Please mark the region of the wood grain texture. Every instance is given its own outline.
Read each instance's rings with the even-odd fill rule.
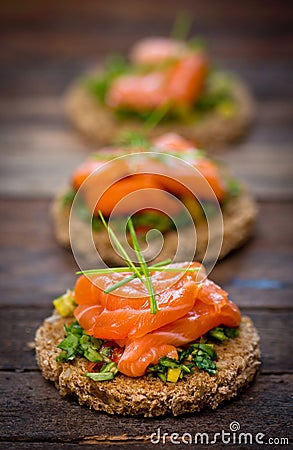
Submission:
[[[291,338],[293,285],[292,278],[292,193],[293,92],[292,77],[292,6],[290,0],[261,2],[249,0],[242,4],[231,0],[188,0],[163,2],[134,0],[98,2],[52,0],[48,2],[10,0],[0,5],[0,244],[1,248],[0,301],[0,447],[4,449],[92,449],[93,445],[102,449],[131,448],[135,449],[160,448],[150,444],[149,436],[160,427],[161,432],[205,432],[228,431],[232,420],[238,421],[243,432],[264,433],[266,437],[291,437],[292,419],[290,412],[292,377],[292,359],[289,344]],[[152,34],[169,35],[176,13],[183,8],[194,16],[191,34],[200,34],[207,40],[212,58],[222,66],[237,73],[250,85],[258,105],[255,122],[243,140],[234,146],[224,150],[216,156],[229,164],[237,175],[246,182],[259,201],[259,216],[253,239],[218,264],[210,277],[226,288],[245,313],[251,315],[261,335],[262,361],[261,371],[253,386],[233,401],[223,405],[216,411],[204,411],[200,414],[177,418],[148,419],[115,417],[97,413],[80,406],[72,399],[62,399],[52,384],[44,381],[37,369],[33,350],[26,345],[33,339],[36,328],[51,311],[51,300],[74,283],[77,266],[71,254],[58,247],[53,238],[49,209],[52,196],[66,183],[73,169],[93,148],[71,128],[64,113],[62,97],[68,85],[83,73],[102,63],[107,53],[116,49],[125,54],[136,39]],[[162,448],[174,449],[170,439]],[[222,450],[222,443],[212,445]],[[250,448],[261,448],[254,443]],[[174,448],[186,448],[185,444]]]
[[[0,402],[0,411],[4,428],[1,434],[2,440],[23,441],[28,441],[32,439],[39,442],[98,442],[107,444],[115,439],[121,446],[144,439],[148,440],[151,434],[160,428],[162,433],[175,431],[182,434],[188,430],[192,433],[201,432],[213,433],[223,429],[229,431],[229,425],[232,420],[237,420],[241,425],[243,431],[262,432],[268,436],[280,436],[280,430],[283,436],[291,437],[288,416],[290,399],[287,391],[292,380],[292,375],[281,375],[259,376],[255,383],[246,391],[233,401],[225,403],[216,411],[205,410],[201,414],[189,415],[179,418],[169,417],[153,419],[122,417],[115,417],[93,411],[81,406],[73,399],[68,398],[62,399],[53,384],[42,379],[39,373],[21,373],[0,372],[3,387]],[[254,403],[259,405],[258,411],[252,411]],[[36,428],[34,421],[37,413],[38,419],[38,425]],[[263,422],[256,421],[257,417],[261,417]]]
[[[37,306],[47,304],[66,289],[71,287],[76,279],[75,273],[78,268],[71,253],[59,247],[53,237],[50,215],[50,200],[0,200],[0,233],[1,259],[1,293],[0,304],[4,305],[21,304]],[[292,209],[289,202],[263,203],[259,205],[259,214],[254,237],[248,242],[246,246],[234,252],[227,258],[217,264],[211,275],[212,279],[225,287],[240,306],[276,307],[280,306],[287,307],[292,304],[292,281],[291,277],[292,257],[291,249],[292,245],[291,225],[292,221]],[[279,301],[274,301],[276,295]]]
[[[39,4],[32,0],[24,3],[14,0],[1,9],[0,22],[2,33],[0,37],[1,54],[0,93],[0,157],[1,167],[0,190],[2,195],[10,197],[47,198],[55,194],[65,184],[73,170],[93,148],[70,127],[63,110],[62,96],[70,83],[89,69],[103,62],[107,52],[118,50],[126,54],[134,40],[149,34],[169,35],[176,14],[180,9],[176,1],[168,2],[168,8],[160,8],[152,1],[147,5],[129,0],[123,9],[115,2],[82,5],[78,0],[73,2],[68,15],[68,7],[55,1]],[[211,56],[222,66],[239,74],[250,85],[258,104],[258,109],[255,124],[237,149],[231,147],[222,159],[230,165],[235,174],[245,181],[258,199],[292,199],[293,159],[291,150],[293,109],[292,104],[293,92],[290,80],[292,37],[290,33],[289,3],[283,1],[281,6],[271,1],[266,8],[260,8],[258,2],[251,0],[245,8],[236,8],[230,0],[223,0],[215,6],[210,2],[194,2],[185,0],[181,7],[195,16],[191,34],[202,34],[209,43]]]
[[[64,113],[60,112],[52,117],[50,112],[46,113],[47,101],[49,107],[56,108],[45,98],[43,102],[28,102],[28,108],[24,116],[22,111],[24,100],[13,105],[9,102],[2,101],[3,106],[2,111],[8,111],[0,128],[0,148],[4,149],[0,157],[1,167],[0,190],[2,196],[11,197],[34,198],[49,198],[57,194],[69,181],[73,171],[87,156],[90,151],[94,151],[98,148],[92,144],[87,144],[67,123]],[[293,114],[287,107],[287,101],[278,105],[279,116],[285,120],[281,123],[275,122],[273,134],[271,119],[266,122],[264,118],[258,131],[251,130],[248,135],[248,140],[240,144],[238,150],[232,147],[223,154],[218,154],[217,158],[227,164],[235,175],[246,184],[258,200],[266,200],[293,199],[293,156],[291,144],[293,132],[288,119],[293,119]],[[35,107],[35,111],[30,110],[30,103]],[[277,135],[283,136],[282,141]],[[39,115],[38,110],[44,111]],[[270,108],[275,109],[273,103]]]

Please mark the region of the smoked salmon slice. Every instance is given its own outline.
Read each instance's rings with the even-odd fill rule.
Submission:
[[[169,184],[165,183],[165,188],[170,190],[178,195],[190,195],[190,192],[183,186],[186,185],[200,198],[208,199],[213,197],[213,192],[219,201],[223,201],[226,191],[225,183],[217,165],[211,160],[195,151],[196,147],[192,142],[175,133],[166,133],[156,138],[153,142],[155,150],[182,158],[190,164],[196,171],[189,170],[182,165],[177,165],[176,172],[176,180],[169,180]],[[172,170],[168,175],[172,178]],[[164,183],[161,179],[163,185]]]
[[[191,55],[183,58],[172,67],[166,67],[160,71],[156,70],[148,74],[122,75],[115,79],[112,84],[106,97],[106,103],[111,107],[115,109],[128,108],[135,111],[148,111],[162,106],[169,103],[171,107],[187,106],[195,102],[202,92],[207,72],[207,63],[205,58],[200,55]]]
[[[155,314],[150,314],[149,307],[149,299],[146,289],[140,280],[133,280],[111,294],[107,294],[103,291],[130,274],[118,273],[99,276],[95,279],[91,277],[81,276],[76,285],[75,292],[75,300],[78,305],[75,311],[75,316],[82,327],[89,334],[104,339],[113,339],[117,340],[140,337],[171,322],[183,316],[192,309],[199,286],[199,281],[205,276],[203,268],[198,263],[192,263],[191,267],[199,269],[195,272],[177,273],[157,272],[152,275],[152,280],[157,297],[159,311]],[[188,265],[178,264],[174,267],[188,267]]]
[[[137,149],[134,172],[133,166],[134,160],[130,158],[117,158],[119,150],[104,149],[98,160],[90,158],[77,168],[72,177],[72,185],[75,191],[81,190],[81,194],[90,212],[97,216],[98,209],[108,218],[114,209],[114,215],[121,215],[128,214],[135,210],[148,209],[143,205],[152,205],[152,209],[164,211],[171,217],[179,213],[179,205],[168,194],[174,195],[180,199],[184,197],[194,197],[201,200],[222,201],[225,197],[227,190],[225,180],[219,168],[215,163],[199,152],[191,142],[173,133],[169,133],[154,140],[152,152],[141,149]],[[130,202],[122,199],[134,193]],[[179,163],[177,157],[187,162]],[[168,159],[169,154],[177,158]]]
[[[201,52],[190,48],[186,43],[170,39],[157,38],[140,41],[134,48],[131,54],[134,69],[143,67],[143,70],[137,70],[136,73],[121,75],[114,79],[110,87],[106,97],[106,103],[111,107],[116,109],[129,108],[134,111],[142,111],[151,110],[165,104],[169,104],[171,108],[178,107],[184,107],[192,105],[200,95],[203,89],[208,72],[209,63],[207,57]]]
[[[148,365],[144,363],[144,356],[148,351],[149,347],[153,349],[153,360],[150,364],[156,364],[158,360],[155,349],[163,345],[171,345],[176,348],[194,341],[213,328],[222,325],[232,327],[236,327],[240,324],[241,316],[238,307],[228,300],[226,292],[209,280],[207,280],[202,283],[201,287],[198,291],[194,306],[185,316],[169,324],[138,339],[130,340],[124,342],[125,348],[124,352],[118,364],[119,371],[129,376],[140,376],[144,374]]]
[[[198,271],[184,273],[163,271],[152,273],[152,279],[157,298],[159,310],[155,315],[150,313],[146,289],[139,279],[134,279],[113,292],[108,294],[104,292],[108,287],[128,276],[127,272],[116,272],[101,275],[81,276],[77,281],[75,288],[75,300],[78,305],[74,314],[82,328],[89,334],[97,338],[114,341],[124,349],[123,353],[118,362],[118,370],[125,375],[132,377],[142,376],[146,371],[149,364],[156,364],[162,356],[177,357],[176,347],[192,342],[216,326],[223,325],[236,328],[242,319],[238,308],[229,300],[226,292],[206,277],[204,268],[196,263],[178,263],[167,267],[172,268],[196,268]]]
[[[164,37],[149,37],[151,38],[146,38],[139,41],[134,45],[130,54],[130,59],[133,63],[141,65],[152,65],[160,63],[163,61],[180,57],[185,51],[186,47],[184,43],[177,40]]]
[[[105,216],[121,216],[129,214],[133,211],[137,211],[148,208],[141,208],[145,205],[149,205],[149,208],[160,209],[164,204],[164,212],[172,217],[180,212],[180,205],[174,202],[167,192],[162,189],[162,185],[151,175],[145,174],[137,175],[128,176],[111,185],[102,195],[94,208],[94,214],[98,216],[98,211],[101,210]]]

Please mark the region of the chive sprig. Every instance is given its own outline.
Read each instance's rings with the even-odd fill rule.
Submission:
[[[195,272],[201,269],[198,267],[191,268],[171,267],[167,267],[171,262],[170,258],[152,265],[148,267],[138,241],[131,217],[128,220],[127,224],[135,253],[137,257],[139,266],[135,265],[119,240],[119,239],[111,227],[106,221],[101,211],[99,209],[99,215],[103,224],[107,231],[120,255],[127,265],[127,267],[120,267],[84,270],[76,272],[76,274],[90,275],[101,274],[132,272],[132,274],[117,282],[103,291],[106,293],[110,293],[128,283],[136,278],[139,278],[146,288],[150,298],[150,312],[155,315],[159,310],[156,298],[156,295],[151,276],[151,272],[155,271],[178,272]]]

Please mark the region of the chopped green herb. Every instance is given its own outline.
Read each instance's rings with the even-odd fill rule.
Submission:
[[[165,374],[160,372],[157,373],[159,374],[157,374],[160,379],[164,382],[168,381],[167,380],[167,378]]]
[[[200,97],[194,105],[194,111],[198,113],[204,113],[209,112],[212,110],[216,110],[222,115],[224,115],[224,107],[226,113],[228,103],[230,109],[235,107],[235,102],[232,96],[231,91],[231,84],[232,80],[230,76],[226,74],[212,69],[208,76],[205,89]]]
[[[82,336],[84,332],[83,328],[78,324],[77,320],[76,320],[69,325],[70,326],[64,325],[66,335],[70,334],[74,334],[80,336]]]
[[[236,179],[232,178],[228,179],[228,187],[227,185],[229,195],[232,196],[236,196],[240,194],[241,188],[239,183]]]
[[[239,336],[239,328],[236,328],[224,327],[224,331],[227,337],[227,338],[232,339],[237,338],[235,337]]]
[[[138,148],[138,149],[143,148],[144,150],[148,150],[150,148],[151,144],[149,140],[144,136],[144,134],[136,132],[137,131],[127,130],[122,133],[119,137],[117,141],[117,145],[122,145],[123,147]]]
[[[143,122],[148,119],[151,113],[150,111],[136,111],[125,107],[114,110],[115,117],[119,120],[123,121],[124,120],[136,120],[142,122]]]
[[[213,360],[217,359],[217,356],[213,346],[213,344],[205,343],[196,343],[191,345],[191,347],[194,349],[192,353],[192,354],[201,355],[204,353],[206,354]]]
[[[75,190],[72,188],[70,188],[63,194],[62,199],[62,203],[64,207],[69,206],[71,206],[72,203],[76,194]]]
[[[210,374],[211,375],[215,375],[217,370],[217,367],[215,363],[210,358],[203,354],[204,355],[196,355],[195,359],[194,360],[195,364],[198,368],[203,370]]]
[[[69,334],[64,340],[57,345],[57,347],[64,351],[57,357],[57,361],[69,361],[74,359],[79,352],[78,348],[79,346],[79,339],[77,335],[73,334]]]
[[[103,341],[95,338],[86,334],[80,326],[76,320],[69,326],[64,325],[66,337],[59,343],[57,347],[64,351],[57,357],[57,361],[68,361],[72,360],[77,356],[83,356],[90,361],[94,362],[103,361],[103,357],[98,352],[101,346]]]
[[[76,320],[68,326],[64,326],[66,337],[56,346],[62,350],[63,350],[56,359],[58,362],[72,361],[78,356],[83,357],[90,362],[99,364],[99,373],[87,373],[86,375],[96,381],[101,381],[113,379],[118,372],[117,365],[111,358],[115,349],[115,347],[107,345],[102,339],[98,339],[88,335],[85,332],[80,326]]]
[[[117,365],[115,362],[110,362],[108,363],[103,365],[100,370],[100,373],[106,373],[110,372],[114,374],[114,375],[118,372]]]
[[[147,372],[148,376],[157,377],[164,381],[175,382],[182,378],[186,374],[190,374],[194,372],[195,367],[206,372],[211,375],[215,375],[217,370],[216,364],[214,361],[218,359],[213,344],[207,341],[210,339],[221,341],[228,338],[235,338],[239,332],[237,328],[222,327],[217,327],[210,331],[196,342],[189,345],[183,349],[178,349],[178,360],[167,357],[162,357],[156,365],[149,365]]]
[[[215,375],[217,370],[215,361],[217,357],[213,344],[207,340],[211,339],[220,342],[229,338],[234,339],[239,333],[238,328],[231,328],[223,326],[215,328],[195,342],[182,349],[178,348],[178,359],[174,359],[166,356],[160,358],[156,365],[150,365],[147,370],[147,375],[153,377],[158,377],[164,382],[176,382],[185,376],[194,373],[195,368],[205,371],[211,375]],[[84,375],[95,381],[102,381],[111,380],[119,373],[117,363],[112,360],[112,356],[115,352],[115,348],[102,340],[87,335],[75,319],[69,326],[65,326],[66,337],[59,343],[57,347],[64,351],[55,359],[62,362],[74,360],[77,356],[81,356],[94,363],[98,363],[99,372],[88,372]]]
[[[172,358],[165,356],[160,359],[160,365],[167,368],[176,368],[180,365],[178,361]]]
[[[85,334],[84,334],[80,337],[79,344],[80,348],[82,351],[85,358],[92,362],[99,362],[103,361],[103,358],[97,350],[101,347],[102,341]]]
[[[112,347],[106,346],[105,346],[101,348],[100,353],[103,357],[103,359],[106,363],[110,363],[111,361],[110,357],[112,356]]]
[[[119,54],[112,54],[107,58],[104,71],[99,74],[95,76],[90,76],[83,80],[84,85],[101,103],[105,103],[105,99],[110,86],[114,79],[120,75],[130,71],[129,67],[123,56]]]
[[[84,375],[95,381],[108,381],[113,379],[115,375],[111,372],[100,372],[94,373],[88,372]]]
[[[211,337],[219,341],[223,341],[227,339],[227,337],[224,332],[224,330],[219,328],[215,328],[208,333],[210,337]]]
[[[223,341],[229,338],[233,338],[232,339],[238,336],[239,332],[238,328],[222,327],[216,327],[208,332],[208,337],[212,338],[218,341]]]
[[[132,218],[133,224],[136,229],[137,233],[139,233],[140,229],[151,229],[155,228],[162,232],[164,232],[175,228],[174,222],[166,215],[157,211],[148,210],[134,215]]]

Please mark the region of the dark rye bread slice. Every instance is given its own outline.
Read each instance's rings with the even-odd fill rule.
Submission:
[[[170,123],[162,123],[157,126],[149,133],[149,137],[152,138],[171,131],[179,134],[188,139],[195,141],[203,148],[211,150],[218,147],[239,137],[245,132],[255,114],[255,105],[249,89],[244,82],[237,77],[233,76],[231,80],[231,92],[236,104],[236,110],[234,115],[226,116],[215,111],[208,113],[200,119],[192,120],[187,123],[172,120]],[[142,121],[126,119],[122,120],[117,118],[113,112],[108,108],[100,104],[80,81],[73,84],[66,93],[64,102],[65,111],[72,124],[85,136],[93,142],[101,145],[108,144],[120,138],[122,133],[131,129],[138,132],[142,131]]]
[[[100,382],[95,382],[84,375],[87,370],[87,361],[83,358],[76,358],[73,362],[57,363],[56,358],[60,351],[56,346],[64,337],[64,323],[72,321],[53,314],[36,332],[36,354],[38,363],[44,378],[53,381],[62,396],[71,395],[77,396],[79,403],[84,404],[99,411],[104,411],[110,414],[141,415],[148,417],[158,416],[171,413],[175,416],[186,413],[192,413],[206,407],[214,409],[222,402],[235,397],[240,390],[248,386],[255,376],[259,363],[260,352],[258,346],[259,338],[256,330],[251,320],[247,317],[243,317],[240,327],[239,337],[220,344],[214,344],[218,357],[217,365],[218,369],[216,375],[212,376],[201,370],[196,369],[194,374],[188,376],[176,383],[165,383],[158,379],[145,377],[135,378],[130,378],[120,374],[110,381]]]
[[[252,197],[244,189],[239,196],[231,198],[226,204],[223,210],[223,218],[224,234],[223,241],[219,256],[220,259],[224,257],[231,251],[243,245],[251,235],[257,212],[256,205]],[[52,212],[54,231],[57,240],[63,247],[70,248],[69,227],[70,206],[64,204],[63,197],[64,193],[58,196],[54,201],[52,207]],[[98,247],[99,253],[103,261],[110,264],[117,264],[121,265],[122,260],[113,249],[108,237],[108,232],[104,229],[100,231],[93,231],[93,240]],[[78,251],[86,255],[90,255],[89,246],[87,242],[85,228],[89,225],[81,219],[75,218],[71,225],[74,230],[74,235],[78,237],[77,243]],[[177,245],[177,231],[170,231],[164,235],[164,247],[155,261],[161,261],[168,258],[172,258],[176,251]],[[198,225],[196,229],[197,235],[197,244],[195,258],[197,260],[203,260],[206,251],[208,240],[208,230],[206,224],[203,223]],[[216,230],[213,234],[210,240],[210,255],[214,255],[213,246],[218,250],[218,241],[222,238],[221,234],[221,230]],[[182,242],[182,246],[188,248],[192,239],[187,226],[183,233]],[[89,258],[88,262],[90,265],[91,261]]]

